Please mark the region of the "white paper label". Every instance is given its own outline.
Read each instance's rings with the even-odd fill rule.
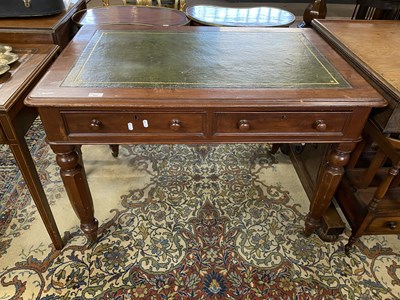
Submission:
[[[90,93],[89,92],[88,97],[103,97],[103,93]]]

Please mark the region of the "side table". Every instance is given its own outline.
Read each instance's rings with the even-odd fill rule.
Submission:
[[[400,165],[400,144],[399,140],[400,132],[400,62],[395,58],[400,45],[400,38],[398,34],[400,27],[399,21],[381,20],[312,20],[312,27],[365,78],[388,102],[388,107],[372,110],[367,125],[364,129],[364,140],[359,143],[351,156],[342,181],[336,195],[338,202],[352,229],[352,235],[345,249],[348,253],[351,247],[360,236],[369,234],[400,234],[400,228],[400,177],[399,173]],[[374,51],[370,51],[370,44],[374,44]]]
[[[334,49],[349,61],[370,83],[377,91],[381,93],[388,102],[388,106],[382,109],[373,110],[370,117],[378,126],[383,133],[388,134],[400,134],[400,61],[396,59],[397,53],[400,46],[400,36],[398,33],[400,29],[400,23],[395,20],[315,20],[312,24],[313,28],[325,39],[332,45]],[[374,51],[370,51],[370,46],[372,42],[374,46]]]
[[[25,140],[24,136],[38,115],[37,110],[23,104],[24,99],[53,61],[57,54],[59,47],[55,45],[41,44],[11,44],[14,53],[16,53],[20,56],[19,60],[11,65],[11,69],[7,73],[0,75],[0,143],[9,145],[34,201],[47,230],[56,249],[61,249],[64,245],[51,211],[32,158]]]
[[[239,8],[235,7],[226,7],[210,5],[196,5],[187,8],[186,13],[195,25],[220,26],[251,27],[288,27],[295,22],[295,16],[291,12],[277,8],[264,6],[252,7],[243,7]]]
[[[29,41],[29,43],[40,43],[54,44],[59,45],[62,50],[76,33],[78,28],[71,22],[71,17],[78,11],[86,8],[86,0],[71,0],[69,5],[64,12],[56,15],[43,17],[17,18],[4,18],[0,19],[0,39],[2,43],[19,43],[22,41]]]
[[[398,33],[400,26],[399,21],[379,20],[312,20],[312,27],[325,39],[331,44],[333,48],[349,62],[388,101],[386,108],[374,109],[369,117],[372,122],[377,125],[383,136],[400,135],[400,78],[399,74],[400,64],[398,60],[393,59],[400,46],[400,37]],[[321,145],[308,145],[299,151],[295,151],[291,146],[291,158],[306,191],[312,191],[321,164],[329,147]],[[358,208],[352,207],[348,204],[357,202],[348,199],[356,198],[353,194],[358,194],[361,190],[359,186],[347,183],[350,181],[343,181],[339,193],[336,195],[337,199],[348,212],[346,219],[350,220],[357,216],[358,222],[348,221],[353,224],[361,224],[360,219],[365,213]],[[327,235],[335,235],[345,229],[345,224],[340,225],[341,219],[336,213],[337,217],[324,219]],[[372,157],[376,155],[372,149],[366,149],[364,154],[353,155],[351,160],[357,162],[360,156],[364,170],[368,169]],[[349,163],[345,176],[352,175],[356,166]],[[379,228],[369,228],[369,232],[379,233],[383,226]],[[385,212],[386,216],[392,213],[392,217],[396,217],[395,211],[389,209]],[[353,226],[354,233],[358,230],[359,225]],[[377,185],[372,186],[368,188],[373,190]],[[357,164],[357,169],[361,170],[361,166]],[[374,44],[374,51],[369,47]],[[359,145],[356,149],[362,149]],[[395,204],[399,208],[400,204]],[[374,144],[378,143],[377,139]]]
[[[183,26],[188,24],[189,20],[183,12],[170,8],[146,6],[108,6],[106,7],[98,7],[79,11],[72,16],[72,21],[79,26],[88,25],[115,24],[129,24],[149,26],[161,26],[165,27],[172,26]]]

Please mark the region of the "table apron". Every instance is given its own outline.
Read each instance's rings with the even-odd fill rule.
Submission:
[[[174,110],[150,109],[77,109],[39,108],[49,144],[102,144],[115,143],[119,144],[152,143],[242,143],[260,142],[299,143],[312,142],[321,143],[344,142],[354,142],[359,141],[361,132],[366,120],[366,108],[359,108],[332,110],[325,109],[301,111],[291,110],[287,108],[269,110],[223,109],[198,109],[186,110],[178,109]]]

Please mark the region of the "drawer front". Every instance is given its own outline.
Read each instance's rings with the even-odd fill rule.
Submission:
[[[216,113],[215,135],[239,135],[264,134],[269,135],[273,134],[282,135],[290,135],[294,134],[299,135],[308,135],[312,134],[319,135],[330,135],[341,136],[349,118],[351,116],[351,112],[271,112],[249,112],[227,113]]]
[[[110,134],[130,134],[153,135],[163,134],[164,135],[201,135],[205,133],[206,113],[195,113],[191,112],[187,113],[170,113],[124,112],[67,112],[62,112],[65,126],[68,134],[95,134],[99,135]]]
[[[374,218],[368,226],[365,231],[368,234],[400,234],[400,217],[392,216],[394,217],[380,217]]]

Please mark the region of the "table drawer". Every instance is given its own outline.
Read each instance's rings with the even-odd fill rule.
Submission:
[[[252,134],[275,134],[284,135],[285,133],[290,134],[296,133],[296,135],[306,134],[331,135],[342,135],[351,114],[351,112],[300,112],[249,112],[227,113],[216,113],[215,133],[223,135],[236,134],[241,134],[245,135]]]
[[[204,134],[206,121],[206,113],[180,112],[181,113],[134,112],[94,112],[62,112],[66,129],[68,134],[119,134],[123,133],[136,134],[165,134],[170,135],[191,134],[195,135]]]
[[[368,226],[365,231],[365,233],[370,234],[400,234],[400,217],[398,216],[390,216],[386,217],[380,217],[374,218]]]

